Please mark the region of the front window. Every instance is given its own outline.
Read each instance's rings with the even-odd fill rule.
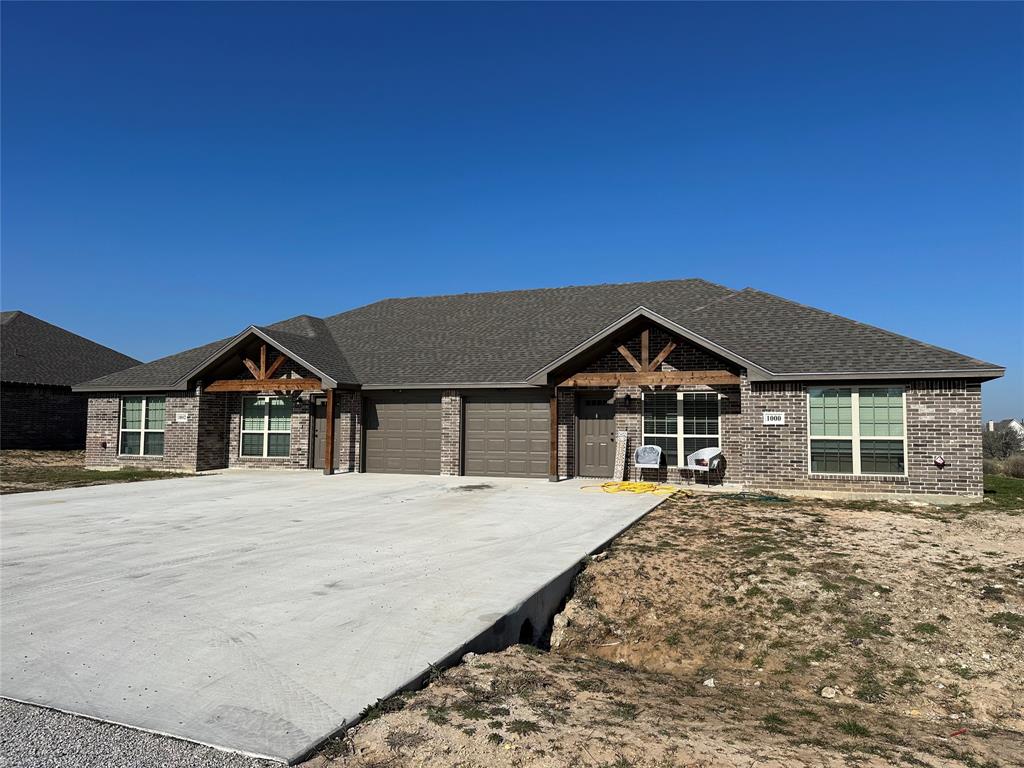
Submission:
[[[261,457],[289,457],[292,407],[291,399],[276,397],[243,397],[240,452],[242,456]]]
[[[661,446],[663,460],[667,466],[676,466],[678,462],[678,439],[677,435],[678,415],[678,403],[676,393],[644,393],[643,430],[643,443]]]
[[[831,387],[808,389],[810,469],[812,473],[870,475],[905,475],[904,390],[900,387]]]
[[[121,416],[119,453],[123,455],[163,456],[164,448],[165,399],[161,396],[134,396],[121,398]]]
[[[661,446],[666,466],[678,466],[680,441],[682,442],[683,458],[700,449],[720,446],[719,415],[719,396],[716,392],[644,393],[643,443]]]

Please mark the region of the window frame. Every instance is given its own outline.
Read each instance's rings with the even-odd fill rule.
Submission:
[[[167,399],[165,395],[120,395],[119,400],[118,429],[118,457],[164,457],[166,448],[166,441],[162,444],[160,453],[145,453],[146,435],[150,433],[161,433],[166,440],[167,413],[166,408]],[[137,399],[142,400],[142,408],[140,412],[140,424],[138,429],[126,429],[124,425],[124,405],[126,399]],[[164,418],[159,429],[148,428],[147,423],[150,399],[159,399],[164,401]],[[139,448],[137,453],[127,453],[124,449],[124,435],[126,433],[139,434]]]
[[[684,451],[686,438],[709,439],[715,439],[718,443],[717,447],[721,448],[722,435],[721,431],[721,406],[722,394],[713,390],[681,391],[671,392],[642,392],[641,417],[641,444],[647,444],[647,438],[660,438],[673,437],[677,440],[676,453],[676,464],[669,464],[666,457],[666,468],[676,469],[685,465],[686,455]],[[685,410],[679,405],[689,396],[701,395],[706,397],[713,394],[717,409],[717,415],[716,419],[717,429],[716,434],[693,434],[685,432]],[[648,433],[645,429],[646,420],[644,411],[648,396],[662,396],[675,394],[676,406],[676,431],[672,433]],[[683,431],[678,430],[680,426],[684,427]],[[680,457],[684,462],[679,463]]]
[[[246,395],[241,398],[239,413],[239,432],[238,457],[245,459],[287,459],[291,457],[292,439],[291,440],[292,421],[294,414],[294,404],[289,398],[264,395]],[[288,430],[270,429],[270,399],[280,399],[288,403],[290,409]],[[245,428],[245,406],[247,400],[259,400],[264,398],[263,409],[263,425],[261,430],[250,430]],[[287,455],[269,455],[269,435],[287,434],[289,438],[289,449]],[[244,437],[248,434],[262,435],[262,454],[257,455],[243,453]]]
[[[904,478],[908,477],[908,455],[906,387],[902,385],[868,384],[864,385],[826,385],[806,387],[805,410],[807,429],[806,451],[807,461],[808,476],[883,478],[891,477]],[[902,425],[900,436],[881,436],[877,435],[861,436],[860,431],[860,390],[876,390],[878,389],[900,389]],[[831,389],[844,390],[848,388],[851,392],[851,436],[829,435],[812,435],[811,418],[812,392]],[[901,442],[903,449],[903,472],[869,473],[861,472],[861,442],[890,442]],[[852,454],[852,473],[813,471],[812,452],[812,444],[814,440],[850,442]]]

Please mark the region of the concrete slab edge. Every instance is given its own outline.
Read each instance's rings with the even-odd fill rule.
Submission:
[[[56,707],[32,701],[4,695],[0,697],[2,699],[38,708],[70,715],[90,720],[95,722],[118,726],[141,732],[148,733],[181,742],[195,744],[225,752],[237,754],[247,757],[283,763],[281,758],[259,753],[249,752],[209,742],[186,738],[166,732],[126,723],[116,720],[108,719],[73,710]]]
[[[529,595],[491,625],[435,662],[428,663],[428,667],[378,700],[386,700],[398,694],[423,689],[434,668],[442,670],[456,666],[467,653],[485,653],[503,650],[517,643],[519,638],[519,629],[527,618],[532,618],[531,609],[536,614],[546,613],[554,600],[554,608],[540,625],[536,620],[532,622],[534,628],[544,628],[561,605],[576,577],[582,569],[587,558],[606,549],[613,541],[657,509],[671,497],[666,496],[631,522],[621,528],[597,546],[583,553],[575,564],[550,580],[543,586]],[[327,741],[344,733],[359,723],[363,716],[359,713],[319,739],[310,747],[286,759],[287,765],[294,765],[308,759]],[[504,630],[511,625],[514,629],[515,638],[510,641]],[[377,702],[369,702],[368,707]]]

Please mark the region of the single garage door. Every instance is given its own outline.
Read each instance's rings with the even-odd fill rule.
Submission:
[[[374,395],[367,398],[365,406],[365,471],[370,472],[420,474],[439,474],[441,447],[441,409],[439,393],[421,394]]]
[[[527,393],[484,396],[467,395],[464,407],[464,470],[466,475],[486,476],[547,477],[549,473],[550,434],[549,429],[549,399],[544,393]]]

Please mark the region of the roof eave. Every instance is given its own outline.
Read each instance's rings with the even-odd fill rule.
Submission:
[[[81,392],[85,393],[96,392],[152,392],[183,391],[187,390],[185,386],[171,385],[147,385],[143,386],[137,385],[91,385],[87,383],[70,387],[73,392]]]
[[[772,374],[768,377],[753,375],[749,376],[752,381],[798,381],[821,380],[886,380],[924,378],[935,379],[952,379],[963,378],[989,380],[1002,377],[1005,373],[1005,368],[994,367],[992,368],[959,369],[904,370],[900,371],[846,371],[824,372],[793,372]]]

